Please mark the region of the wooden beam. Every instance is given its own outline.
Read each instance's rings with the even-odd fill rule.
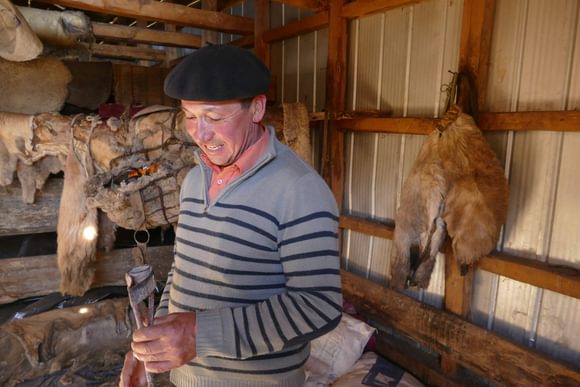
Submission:
[[[388,336],[383,332],[379,330],[377,334],[377,345],[376,350],[379,354],[402,367],[418,378],[422,382],[430,386],[460,387],[467,385],[466,381],[460,380],[454,380],[445,375],[439,367],[437,360],[440,356],[429,356],[423,351],[399,338],[392,336]]]
[[[323,10],[328,8],[328,0],[272,0],[276,2],[281,3],[294,7],[308,10],[317,11]]]
[[[24,203],[22,199],[22,191],[20,185],[16,182],[8,186],[0,187],[0,200],[2,212],[2,216],[0,216],[0,236],[30,234],[56,231],[59,205],[63,184],[63,179],[48,179],[42,190],[36,193],[35,203],[31,204]]]
[[[477,268],[494,273],[522,282],[572,297],[580,299],[580,270],[567,266],[557,265],[553,265],[538,261],[505,255],[490,255],[478,260]]]
[[[270,44],[266,41],[264,36],[268,30],[270,25],[270,2],[267,0],[255,0],[255,23],[254,44],[256,56],[264,62],[269,69],[270,67]]]
[[[484,130],[492,131],[507,130],[528,131],[535,130],[558,131],[580,132],[580,111],[531,111],[529,112],[508,112],[496,113],[486,112],[480,113],[479,121],[480,127]]]
[[[161,31],[144,28],[131,27],[113,24],[93,22],[92,27],[93,33],[97,39],[119,42],[119,41],[178,47],[198,48],[201,47],[201,37],[199,36],[185,33]]]
[[[392,9],[398,8],[415,4],[425,0],[356,0],[344,5],[341,12],[342,16],[346,18],[356,18],[373,13],[382,12]]]
[[[326,94],[326,109],[330,117],[345,110],[347,74],[347,57],[348,31],[347,20],[340,15],[345,0],[329,0],[328,27],[328,48]],[[338,130],[332,125],[326,125],[324,135],[326,144],[325,149],[327,154],[323,156],[323,172],[333,192],[340,210],[343,204],[344,170],[345,161],[344,150],[345,135],[343,131]]]
[[[434,118],[358,118],[356,119],[343,119],[332,122],[337,129],[357,131],[370,132],[400,133],[411,134],[421,134],[423,135],[430,134],[436,127],[438,120]]]
[[[493,333],[468,322],[457,316],[434,308],[383,286],[343,270],[342,275],[342,288],[345,299],[354,304],[359,313],[371,317],[400,332],[430,349],[447,354],[457,362],[488,379],[503,385],[518,386],[545,386],[580,385],[580,370],[551,359],[535,351],[502,338]]]
[[[208,44],[217,44],[219,38],[217,32],[212,30],[204,29],[202,32],[202,46],[206,46]],[[218,12],[218,0],[201,0],[201,9],[207,11]]]
[[[487,95],[488,72],[495,7],[495,0],[471,0],[464,3],[459,59],[459,72],[467,71],[473,76],[476,89],[479,111],[486,110],[485,106]]]
[[[484,112],[479,114],[479,126],[482,131],[503,131],[507,130],[526,131],[533,131],[537,130],[550,131],[580,132],[580,111],[547,111],[545,112]],[[439,119],[427,118],[368,117],[348,118],[353,113],[337,113],[332,120],[334,126],[338,129],[367,132],[377,132],[411,134],[430,134],[436,127]],[[313,114],[312,119],[317,120],[324,119],[321,114]]]
[[[167,3],[151,0],[130,1],[108,0],[37,0],[40,2],[60,5],[65,7],[106,14],[151,21],[155,21],[183,26],[195,27],[199,28],[238,34],[253,34],[254,23],[252,18],[228,15],[228,14],[197,9],[178,4]]]
[[[3,259],[0,268],[0,304],[6,304],[27,297],[40,296],[59,291],[60,274],[58,270],[56,255],[40,256]],[[97,258],[95,265],[96,270],[92,288],[113,285],[126,285],[124,274],[135,265],[131,253],[131,249],[120,249],[112,251]],[[154,269],[156,280],[165,280],[173,260],[173,246],[162,246],[158,247],[149,247],[147,251]]]
[[[345,215],[339,217],[339,227],[352,230],[361,233],[368,235],[392,240],[394,236],[394,228],[391,226],[367,219],[360,218],[349,216],[343,216]]]
[[[503,255],[491,255],[483,257],[478,261],[477,268],[484,270],[535,286],[539,287],[575,298],[580,299],[580,270],[571,267],[552,265],[546,263],[518,257]],[[374,221],[360,218],[341,216],[339,222],[340,227],[374,236],[391,239],[394,234],[394,227],[390,226]]]
[[[329,12],[323,11],[296,21],[291,22],[284,26],[268,31],[264,31],[264,40],[269,43],[286,39],[311,32],[323,28],[327,26],[329,21]]]
[[[161,61],[165,61],[165,51],[144,47],[139,47],[105,44],[95,44],[86,47],[89,49],[93,56],[110,58],[127,59],[131,60],[136,59],[142,60]]]

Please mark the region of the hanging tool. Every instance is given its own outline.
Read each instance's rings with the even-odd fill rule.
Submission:
[[[154,312],[154,293],[156,289],[156,284],[154,279],[153,268],[149,265],[141,265],[131,269],[126,273],[125,277],[127,285],[128,295],[131,308],[132,308],[137,327],[140,330],[143,326],[143,321],[140,308],[140,304],[148,298],[148,313],[146,322],[148,327],[153,324]],[[152,375],[146,371],[147,387],[153,387],[154,385]]]

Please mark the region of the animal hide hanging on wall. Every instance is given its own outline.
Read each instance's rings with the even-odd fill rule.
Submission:
[[[11,184],[15,171],[22,186],[24,200],[32,204],[36,190],[41,188],[49,174],[64,170],[64,184],[61,198],[57,228],[57,259],[61,276],[60,292],[71,295],[82,295],[91,287],[94,276],[94,265],[103,244],[111,248],[114,237],[114,228],[109,221],[126,229],[139,230],[170,226],[176,223],[179,211],[179,193],[182,179],[195,163],[194,152],[197,147],[184,129],[183,114],[177,109],[165,106],[150,106],[128,119],[102,118],[96,115],[63,116],[57,113],[44,113],[32,115],[0,112],[0,186]],[[275,126],[278,138],[297,152],[306,162],[311,162],[308,113],[303,104],[285,104],[281,109],[274,109],[272,115],[264,120],[264,124]],[[96,240],[84,237],[83,231],[92,226],[97,232]]]
[[[437,130],[428,136],[403,187],[400,204],[395,217],[394,249],[391,259],[391,285],[396,288],[415,286],[422,288],[428,287],[437,256],[448,234],[452,241],[453,254],[463,271],[495,248],[501,227],[507,217],[508,195],[508,184],[501,165],[471,116],[464,114],[458,106],[454,105],[443,118]]]

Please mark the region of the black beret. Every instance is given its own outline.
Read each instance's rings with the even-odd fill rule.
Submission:
[[[176,99],[195,101],[220,101],[249,98],[266,93],[271,83],[271,74],[267,67],[252,52],[239,47],[224,45],[211,45],[199,49],[188,55],[170,71],[165,80],[164,85],[165,94]]]

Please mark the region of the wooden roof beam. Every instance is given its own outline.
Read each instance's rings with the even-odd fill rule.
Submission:
[[[130,27],[121,25],[104,23],[93,22],[92,27],[93,33],[96,38],[108,41],[125,41],[148,44],[177,47],[201,48],[201,36],[177,32],[169,32],[150,29],[146,28]]]
[[[114,58],[121,59],[132,60],[139,59],[137,60],[160,61],[165,61],[165,51],[161,50],[153,49],[146,47],[129,46],[105,44],[94,44],[87,47],[93,56],[98,57]]]
[[[40,2],[60,5],[65,7],[87,11],[132,18],[139,20],[155,21],[210,30],[247,35],[254,33],[254,22],[252,18],[239,16],[234,16],[223,13],[197,9],[177,4],[149,0],[131,1],[109,0],[37,0]]]

